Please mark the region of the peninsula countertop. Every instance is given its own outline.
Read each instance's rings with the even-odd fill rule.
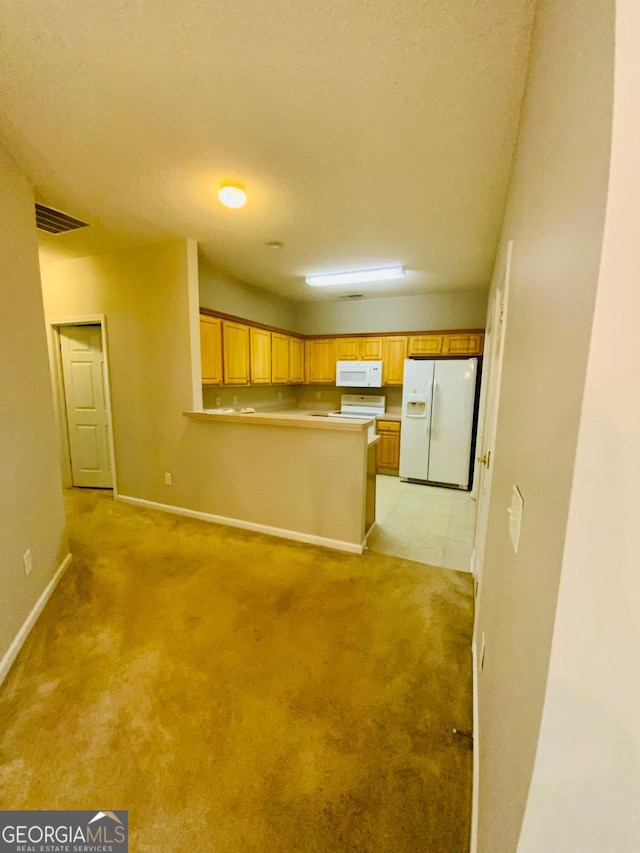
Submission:
[[[327,412],[297,409],[292,409],[277,411],[263,411],[247,412],[204,409],[200,411],[191,411],[183,412],[184,416],[192,419],[216,422],[259,425],[284,426],[317,429],[326,429],[342,431],[366,431],[375,422],[375,418],[359,419],[335,417],[329,417]]]

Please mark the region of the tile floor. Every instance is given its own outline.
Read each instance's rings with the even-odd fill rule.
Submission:
[[[468,571],[474,534],[476,502],[470,496],[468,492],[404,482],[397,477],[377,474],[377,487],[376,526],[368,538],[368,546],[372,550],[440,567]]]

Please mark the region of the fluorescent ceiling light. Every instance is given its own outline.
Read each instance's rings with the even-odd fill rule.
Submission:
[[[402,266],[396,266],[379,269],[364,270],[349,272],[309,276],[305,278],[306,283],[312,286],[325,286],[358,284],[385,281],[403,278],[405,274]]]

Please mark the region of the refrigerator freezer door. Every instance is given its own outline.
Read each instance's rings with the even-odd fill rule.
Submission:
[[[470,459],[477,365],[477,358],[466,360],[444,360],[435,363],[434,380],[431,419],[431,431],[428,472],[428,481],[449,484],[468,488],[469,482]]]
[[[399,477],[406,479],[426,480],[428,475],[431,398],[430,392],[434,376],[434,362],[425,360],[406,360],[404,374],[401,441],[400,448]]]

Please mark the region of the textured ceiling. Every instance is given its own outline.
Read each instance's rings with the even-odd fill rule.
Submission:
[[[354,288],[312,290],[302,282],[305,274],[397,264],[407,267],[407,281],[372,288],[375,295],[486,287],[490,276],[513,150],[526,67],[532,0],[364,0],[348,3],[343,0],[216,0],[116,0],[112,3],[24,0],[3,6],[0,22],[0,137],[36,187],[38,199],[91,223],[90,229],[42,239],[45,259],[58,254],[81,254],[173,236],[193,236],[208,259],[228,275],[294,299],[336,298]],[[216,199],[217,184],[224,178],[239,178],[247,187],[248,203],[242,210],[227,210]],[[277,252],[263,246],[270,239],[284,242]]]

